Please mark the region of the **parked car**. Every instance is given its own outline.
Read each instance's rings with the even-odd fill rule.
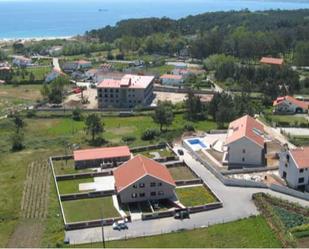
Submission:
[[[123,220],[119,220],[121,221],[115,221],[112,226],[114,230],[119,230],[119,231],[121,230],[128,229],[128,227],[125,221]]]
[[[184,155],[184,153],[182,149],[178,149],[177,151],[180,156]]]
[[[177,211],[174,216],[175,219],[183,219],[190,218],[189,211],[187,210],[180,210],[182,211]]]

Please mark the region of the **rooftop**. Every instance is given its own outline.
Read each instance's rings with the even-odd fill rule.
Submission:
[[[140,155],[139,155],[123,164],[114,170],[115,184],[117,191],[119,192],[131,185],[138,180],[146,175],[154,177],[171,185],[175,186],[175,182],[166,166],[159,163],[153,160]]]
[[[127,88],[144,89],[146,88],[153,82],[154,78],[153,76],[144,76],[127,74],[120,79],[104,79],[98,86],[98,88],[123,88],[123,87]]]
[[[276,106],[280,104],[285,100],[292,103],[293,104],[300,107],[304,109],[308,109],[309,105],[309,103],[308,102],[299,100],[291,96],[282,96],[284,97],[279,97],[273,102],[273,106]]]
[[[284,61],[282,58],[278,58],[266,57],[262,57],[260,61],[260,63],[274,65],[282,65]]]
[[[100,159],[109,158],[122,157],[126,157],[131,155],[129,148],[126,146],[119,146],[117,147],[107,147],[91,149],[77,150],[73,152],[75,162],[76,161],[82,161]]]
[[[246,115],[230,123],[229,128],[228,135],[226,140],[226,144],[229,144],[234,142],[244,137],[248,138],[249,139],[257,144],[262,147],[264,147],[264,136],[263,138],[264,129],[263,125],[256,121],[255,119],[248,115]]]
[[[293,158],[296,163],[297,168],[302,169],[309,168],[309,147],[301,147],[303,148],[299,148],[290,150],[290,154],[291,154]]]
[[[168,74],[164,74],[159,78],[162,79],[170,79],[181,80],[183,78],[182,75],[178,75]]]

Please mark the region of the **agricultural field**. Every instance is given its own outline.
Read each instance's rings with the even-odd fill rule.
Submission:
[[[282,244],[276,237],[264,218],[259,216],[249,218],[223,224],[214,225],[207,228],[197,229],[189,231],[174,232],[174,233],[160,235],[126,240],[112,241],[106,243],[106,247],[117,248],[121,248],[125,247],[130,248],[148,248],[152,247],[159,248],[233,248],[281,248]],[[80,245],[81,248],[88,247],[102,247],[102,243],[95,243],[91,244]]]
[[[69,201],[63,201],[62,203],[64,210],[65,217],[67,222],[74,222],[91,220],[95,220],[103,218],[108,218],[119,217],[120,215],[114,207],[113,204],[112,197],[102,197],[100,198],[96,198],[84,199]]]
[[[217,201],[216,197],[212,194],[210,190],[208,190],[203,186],[199,186],[195,187],[188,187],[176,188],[176,193],[180,202],[185,206],[188,207],[203,205],[210,203],[216,202]]]
[[[78,193],[82,191],[79,191],[79,184],[84,183],[88,183],[93,182],[93,178],[80,178],[82,179],[66,180],[59,181],[57,182],[59,190],[59,191],[61,195],[65,194],[69,194]]]
[[[190,170],[187,166],[179,166],[177,167],[172,167],[168,168],[174,180],[182,180],[195,179],[196,177]]]

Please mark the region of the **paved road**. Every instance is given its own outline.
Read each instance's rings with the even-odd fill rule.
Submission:
[[[228,187],[223,184],[202,165],[191,157],[189,153],[185,151],[185,155],[181,158],[198,174],[217,195],[223,202],[223,208],[191,215],[191,218],[182,221],[171,218],[158,219],[145,221],[134,221],[128,225],[129,229],[124,231],[114,231],[110,226],[104,228],[106,240],[114,240],[132,237],[137,237],[167,233],[181,229],[191,229],[199,227],[206,227],[210,225],[232,221],[258,214],[258,212],[252,200],[252,194],[259,192],[271,193],[272,195],[283,198],[287,200],[297,202],[303,205],[308,205],[307,201],[302,200],[286,195],[281,194],[267,189],[251,188]],[[93,228],[66,232],[66,237],[70,239],[70,243],[74,244],[89,243],[102,241],[101,227],[97,228]]]
[[[61,69],[59,63],[59,59],[55,57],[53,57],[53,68],[57,70],[61,71]]]

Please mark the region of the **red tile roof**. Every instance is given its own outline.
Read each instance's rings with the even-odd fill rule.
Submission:
[[[139,155],[123,164],[114,170],[115,185],[118,192],[123,190],[141,178],[147,175],[154,177],[171,185],[176,186],[175,182],[167,168],[163,165],[153,160],[140,155]]]
[[[116,79],[105,79],[96,87],[99,88],[119,88],[124,87],[128,88],[141,89],[145,89],[153,82],[154,78],[153,76],[143,76],[137,75],[125,74],[120,80]]]
[[[244,137],[248,138],[249,139],[257,144],[262,147],[264,147],[264,139],[262,134],[264,133],[264,129],[263,125],[256,121],[255,119],[248,115],[246,115],[230,123],[228,135],[226,140],[226,144],[229,144],[234,142]]]
[[[302,169],[309,168],[309,147],[305,147],[303,148],[299,148],[290,150],[290,154],[291,154],[293,158],[296,163],[297,168]]]
[[[279,97],[273,102],[273,106],[276,106],[280,104],[284,101],[286,100],[286,101],[290,102],[295,105],[302,108],[303,109],[308,110],[309,106],[309,103],[308,102],[299,100],[294,98],[295,97],[289,96],[282,96],[284,97]]]
[[[284,61],[282,58],[278,58],[266,57],[262,57],[262,60],[261,58],[260,63],[274,65],[282,65]]]
[[[73,152],[75,162],[76,161],[84,161],[89,160],[104,159],[120,157],[126,157],[131,155],[129,148],[126,146],[120,146],[118,147],[108,147],[91,149],[77,150]]]

